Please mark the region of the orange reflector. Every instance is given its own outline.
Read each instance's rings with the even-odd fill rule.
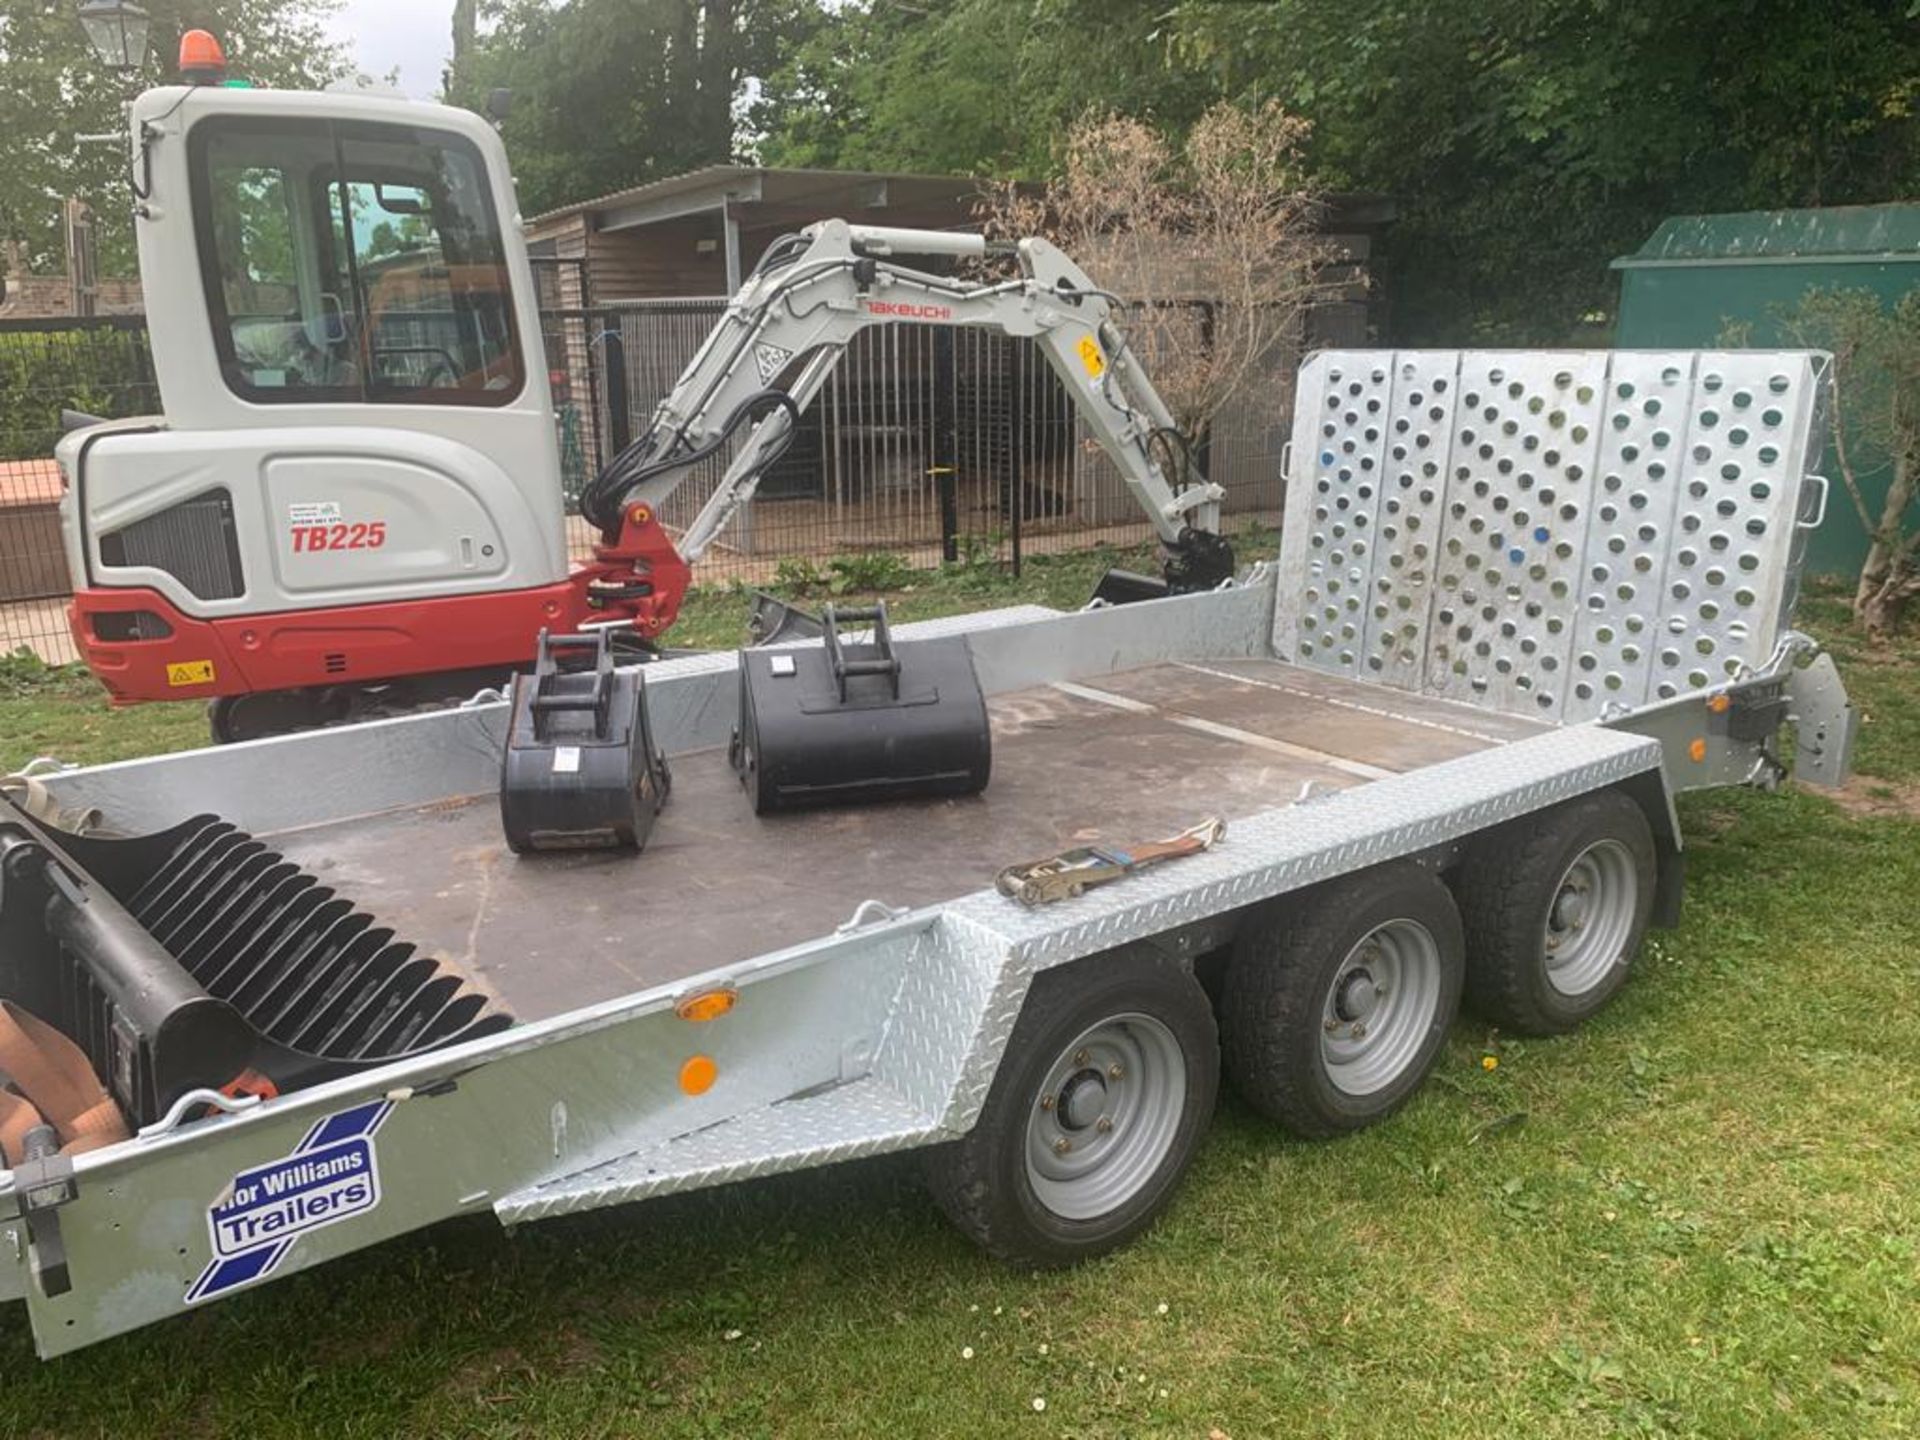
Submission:
[[[191,83],[218,83],[225,78],[227,63],[221,45],[213,34],[203,29],[187,30],[181,37],[178,61],[180,76]]]
[[[715,989],[696,993],[684,997],[676,1003],[675,1014],[683,1020],[693,1022],[705,1022],[717,1019],[729,1012],[736,1005],[737,991],[729,985]]]
[[[717,1078],[717,1067],[712,1058],[704,1055],[694,1055],[684,1062],[679,1073],[679,1084],[684,1093],[694,1096],[703,1094],[711,1088]]]
[[[1704,762],[1707,756],[1707,741],[1703,738],[1696,738],[1690,743],[1688,752],[1691,759],[1695,762]]]
[[[1713,695],[1708,701],[1706,706],[1712,714],[1725,714],[1730,708],[1730,697],[1724,693]]]

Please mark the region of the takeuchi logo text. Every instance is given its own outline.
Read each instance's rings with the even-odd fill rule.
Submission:
[[[944,305],[870,300],[866,302],[867,311],[873,315],[892,318],[930,320],[950,320],[953,316],[952,307]]]

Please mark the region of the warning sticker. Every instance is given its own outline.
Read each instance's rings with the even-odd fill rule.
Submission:
[[[215,676],[213,662],[209,659],[169,663],[167,667],[167,682],[170,687],[186,687],[213,683]]]
[[[294,526],[301,526],[337,523],[344,519],[340,502],[295,502],[288,505],[289,523]]]
[[[793,352],[789,349],[766,343],[756,345],[755,354],[756,366],[762,384],[771,384],[791,360]]]
[[[1090,378],[1097,379],[1104,373],[1107,364],[1098,344],[1091,335],[1080,338],[1077,348],[1079,357]]]

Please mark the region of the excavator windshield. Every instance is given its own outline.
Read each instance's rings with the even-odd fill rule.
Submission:
[[[372,402],[499,405],[521,389],[523,366],[513,324],[511,289],[496,208],[481,155],[469,140],[447,132],[393,124],[218,117],[194,126],[191,143],[194,206],[202,268],[223,375],[237,394],[255,403]]]

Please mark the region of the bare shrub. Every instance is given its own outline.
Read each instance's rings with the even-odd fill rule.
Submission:
[[[1305,174],[1302,157],[1309,124],[1271,101],[1253,110],[1222,104],[1207,111],[1178,146],[1137,119],[1091,111],[1070,130],[1061,148],[1058,172],[1037,194],[1008,187],[989,197],[982,214],[992,232],[1002,236],[1044,234],[1079,262],[1097,282],[1129,303],[1130,340],[1183,430],[1196,436],[1243,388],[1270,375],[1276,353],[1298,352],[1306,310],[1333,289],[1326,270],[1335,253],[1316,233],[1321,208]]]

